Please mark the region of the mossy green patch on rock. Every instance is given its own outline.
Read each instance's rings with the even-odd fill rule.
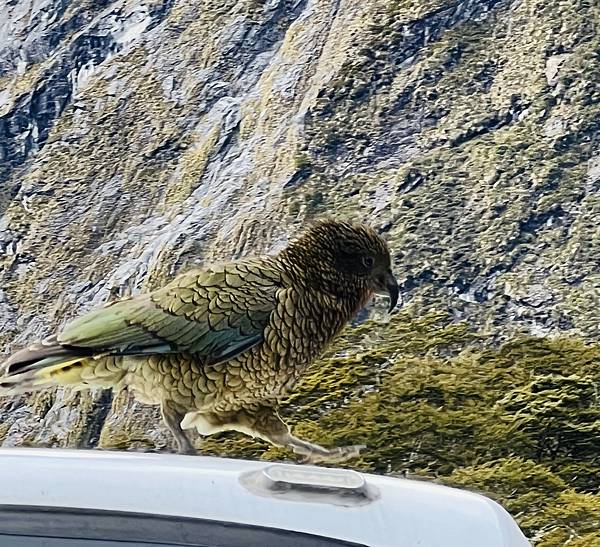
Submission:
[[[306,162],[311,164],[311,174],[304,182],[305,200],[320,196],[312,215],[334,210],[348,212],[386,228],[408,296],[421,311],[439,308],[442,301],[458,318],[468,317],[491,329],[548,333],[570,330],[596,340],[599,325],[589,305],[600,297],[591,266],[600,244],[592,218],[600,213],[600,202],[588,179],[588,163],[598,146],[598,44],[598,34],[589,31],[589,22],[599,18],[598,5],[567,0],[550,5],[537,0],[527,0],[508,8],[501,2],[489,6],[490,11],[457,25],[449,4],[435,6],[419,16],[418,25],[403,8],[411,3],[398,2],[362,35],[363,49],[343,66],[314,106],[307,121]]]

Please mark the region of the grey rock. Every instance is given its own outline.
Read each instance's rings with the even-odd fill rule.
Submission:
[[[565,5],[531,15],[527,3],[490,0],[403,4],[350,0],[242,2],[217,2],[204,9],[183,0],[88,2],[0,1],[0,166],[0,343],[13,349],[54,331],[71,318],[113,298],[156,287],[181,270],[205,262],[280,249],[308,220],[325,214],[364,221],[383,228],[391,244],[404,299],[414,315],[441,309],[504,337],[515,331],[547,334],[570,333],[598,339],[597,305],[598,209],[598,143],[593,106],[600,72],[593,40],[577,40],[580,16],[593,21],[593,6],[582,6],[576,18]],[[123,396],[103,402],[101,393],[74,399],[72,393],[58,392],[21,401],[22,411],[10,413],[7,442],[108,445],[133,433],[140,447],[164,446],[170,441],[158,427],[139,432],[129,410],[152,422],[157,415]],[[97,434],[86,436],[84,424],[97,424]],[[364,313],[380,317],[376,305]]]

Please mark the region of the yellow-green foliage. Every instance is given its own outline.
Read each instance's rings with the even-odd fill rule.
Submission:
[[[459,486],[479,489],[503,503],[506,509],[516,516],[522,528],[531,534],[531,538],[537,547],[553,547],[565,545],[573,545],[589,547],[600,544],[600,498],[597,493],[589,493],[577,491],[549,470],[552,466],[548,464],[539,464],[517,457],[512,457],[496,461],[462,468],[453,473],[446,482]]]
[[[469,331],[465,324],[450,322],[444,314],[433,314],[416,321],[401,313],[385,324],[366,323],[357,328],[350,328],[331,352],[313,366],[295,393],[285,403],[282,413],[298,434],[325,445],[368,444],[361,458],[346,465],[375,473],[406,474],[480,491],[502,503],[517,519],[524,530],[541,547],[565,545],[591,545],[600,540],[600,500],[597,493],[598,473],[597,456],[600,450],[600,409],[598,392],[600,345],[588,345],[579,340],[559,338],[523,338],[486,348],[483,338]],[[230,434],[205,440],[202,448],[215,453],[272,459],[291,457],[288,452]]]

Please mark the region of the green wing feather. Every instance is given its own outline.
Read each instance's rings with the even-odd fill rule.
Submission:
[[[178,352],[192,352],[207,356],[211,362],[219,362],[230,358],[262,341],[263,331],[277,302],[276,294],[281,287],[277,271],[255,259],[190,272],[180,275],[162,289],[127,300],[121,301],[91,312],[69,323],[57,337],[57,342],[65,346],[94,349],[99,352],[131,354]]]

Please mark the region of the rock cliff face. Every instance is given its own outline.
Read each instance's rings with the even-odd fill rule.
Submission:
[[[309,219],[326,214],[364,220],[388,234],[409,315],[418,318],[440,309],[456,320],[466,320],[479,335],[464,343],[500,342],[518,334],[553,336],[559,333],[594,341],[600,337],[597,314],[600,303],[600,69],[599,4],[583,0],[387,0],[266,0],[144,1],[0,0],[0,341],[7,351],[52,331],[75,315],[112,298],[157,286],[174,273],[192,264],[277,249]],[[156,422],[156,413],[121,394],[76,394],[60,391],[5,402],[0,429],[5,445],[20,443],[83,446],[164,448],[171,440]],[[358,400],[375,388],[371,378],[350,376]],[[393,361],[399,349],[381,342],[380,351]],[[318,404],[343,404],[335,389]],[[598,376],[583,366],[576,372],[597,385]],[[400,463],[387,461],[379,470],[396,471]],[[532,534],[544,528],[544,519],[531,525]],[[587,430],[593,444],[599,438],[597,429]]]

